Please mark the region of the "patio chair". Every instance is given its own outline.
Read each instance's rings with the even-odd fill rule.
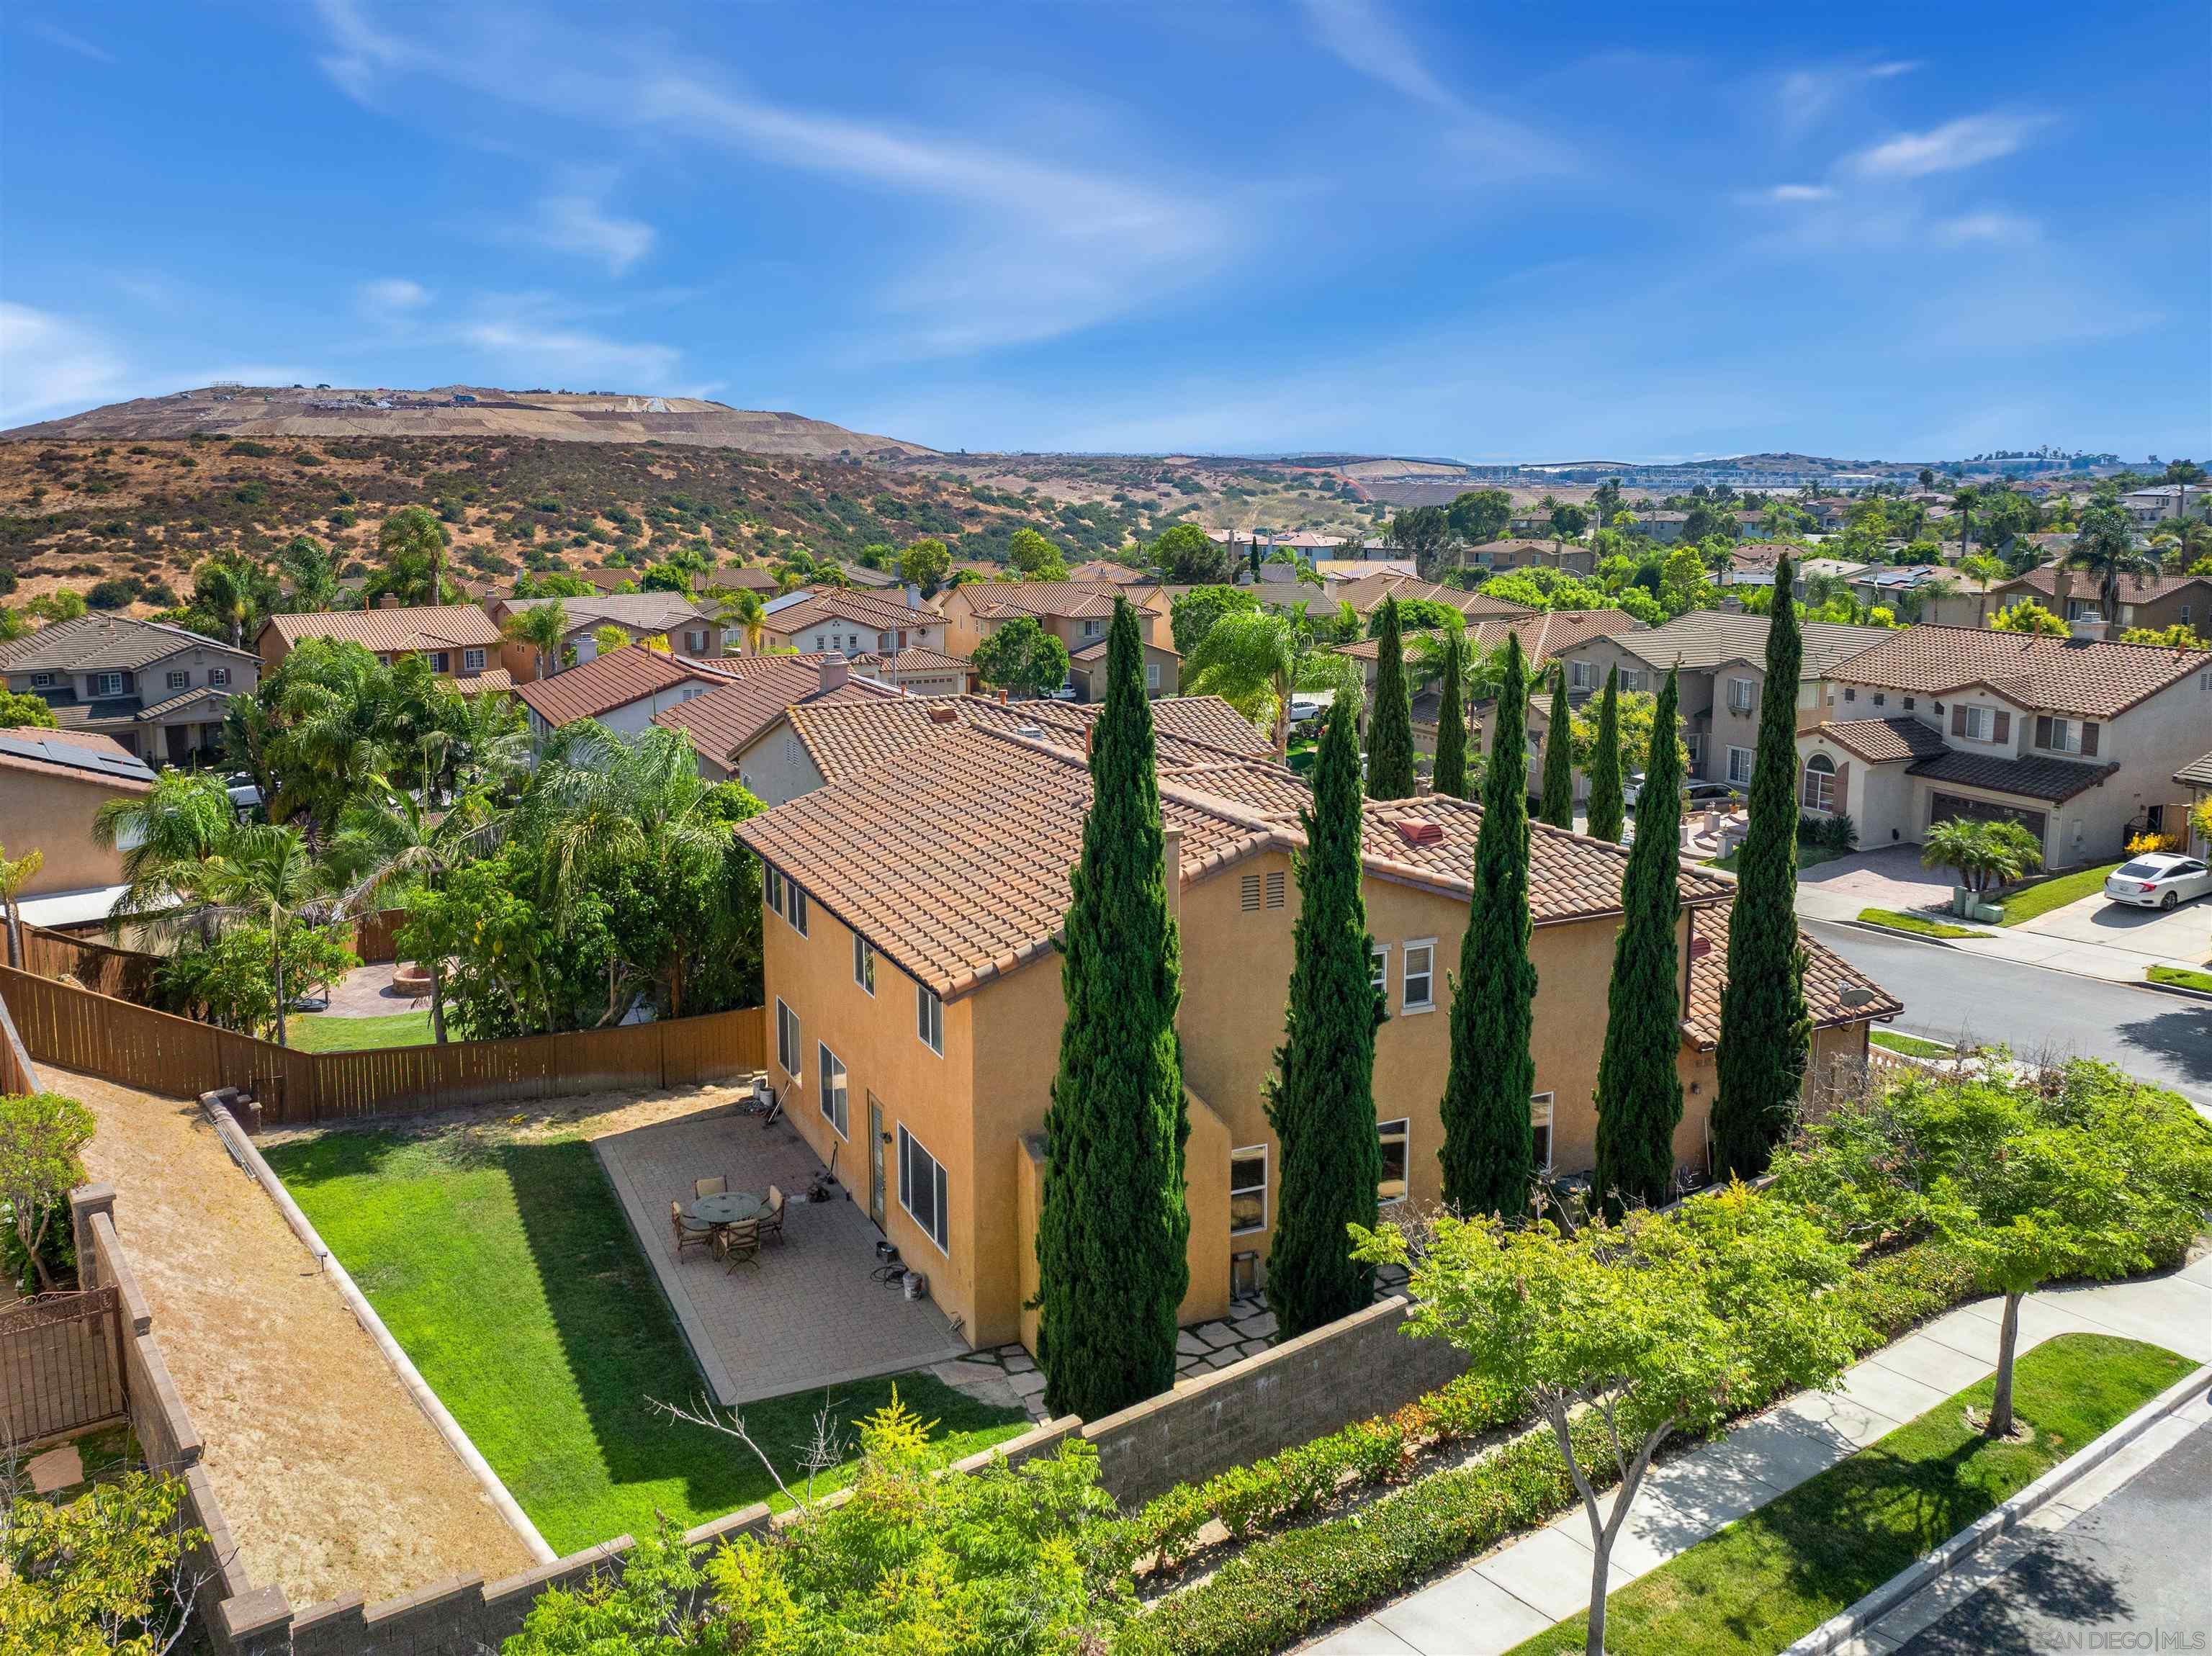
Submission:
[[[777,1186],[772,1184],[768,1190],[768,1206],[757,1222],[761,1240],[764,1243],[772,1241],[780,1245],[784,1240],[784,1227],[787,1203],[786,1194]]]
[[[740,1263],[757,1265],[761,1243],[759,1220],[747,1220],[717,1228],[714,1233],[714,1246],[732,1270]]]
[[[695,1181],[695,1201],[709,1196],[726,1193],[729,1188],[726,1175],[699,1179]]]
[[[678,1259],[688,1247],[709,1248],[713,1241],[713,1232],[710,1227],[692,1220],[685,1215],[678,1203],[671,1201],[671,1223]]]

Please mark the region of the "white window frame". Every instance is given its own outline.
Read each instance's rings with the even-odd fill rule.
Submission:
[[[226,667],[213,667],[209,671],[209,684],[216,687],[227,687],[230,682],[230,670]]]
[[[763,893],[765,904],[772,911],[781,916],[784,911],[784,878],[780,871],[772,866],[763,864]]]
[[[1819,812],[1833,812],[1838,771],[1833,760],[1822,753],[1808,756],[1799,772],[1799,803],[1802,809]],[[1815,760],[1826,761],[1828,767],[1825,772],[1814,769]],[[1822,786],[1815,788],[1809,786],[1815,777],[1822,779]]]
[[[166,686],[171,691],[181,690],[190,687],[190,674],[188,670],[169,670],[166,676]]]
[[[902,1121],[898,1129],[898,1198],[901,1209],[940,1253],[949,1259],[948,1179],[944,1166]],[[934,1227],[915,1212],[911,1202],[912,1156],[916,1151],[930,1165]]]
[[[1586,659],[1578,659],[1569,662],[1569,683],[1571,690],[1587,690],[1594,688],[1596,682],[1595,663]]]
[[[817,1100],[821,1113],[842,1138],[849,1141],[848,1074],[847,1067],[824,1043],[817,1042]]]
[[[1404,1145],[1404,1191],[1393,1196],[1382,1194],[1383,1180],[1378,1177],[1377,1193],[1378,1206],[1394,1205],[1407,1199],[1410,1194],[1412,1161],[1411,1146],[1410,1116],[1377,1121],[1378,1146],[1393,1135],[1393,1131],[1402,1138]]]
[[[943,1004],[941,998],[925,985],[916,982],[917,1036],[923,1045],[939,1057],[943,1057]]]
[[[450,651],[430,652],[429,663],[434,672],[441,675],[449,674],[451,670]]]
[[[1435,974],[1437,939],[1432,938],[1409,940],[1401,945],[1402,954],[1400,974],[1401,1014],[1419,1014],[1435,1010]],[[1415,951],[1426,951],[1425,969],[1418,974],[1413,969]],[[1413,998],[1413,986],[1418,975],[1425,985],[1423,998],[1418,1001]]]
[[[1748,786],[1752,782],[1755,763],[1755,749],[1730,744],[1728,749],[1728,782],[1733,786]],[[1743,760],[1742,774],[1739,777],[1737,761],[1740,755]]]
[[[1087,639],[1098,637],[1103,634],[1104,622],[1099,618],[1085,618],[1083,636]]]
[[[92,699],[100,699],[119,696],[125,693],[125,675],[120,672],[98,672],[89,676]]]
[[[465,647],[463,652],[463,667],[465,674],[471,676],[480,674],[485,670],[488,658],[486,650],[482,647]]]
[[[1375,992],[1387,998],[1389,990],[1390,944],[1378,943],[1372,946],[1370,958],[1370,985]]]
[[[803,1030],[798,1016],[780,996],[776,999],[777,1018],[777,1057],[779,1066],[795,1085],[801,1083],[800,1071],[793,1065],[803,1059]]]
[[[1539,1174],[1548,1174],[1553,1170],[1555,1143],[1555,1093],[1547,1091],[1532,1095],[1530,1102],[1532,1133],[1532,1143],[1534,1130],[1540,1127],[1544,1135],[1541,1156],[1533,1157],[1533,1165]]]
[[[1756,709],[1756,681],[1749,677],[1731,676],[1728,682],[1728,706],[1731,713],[1739,716],[1747,716]],[[1740,687],[1742,692],[1740,702],[1738,694]]]
[[[2050,716],[2052,741],[2043,751],[2068,754],[2078,755],[2081,752],[2084,721]]]
[[[1994,740],[1995,710],[1986,706],[1970,705],[1964,709],[1964,724],[1961,734],[1965,739],[1985,743]]]
[[[872,998],[876,995],[875,972],[876,952],[872,944],[856,931],[854,935],[854,971],[855,982]]]
[[[1231,1236],[1258,1234],[1266,1230],[1271,1216],[1272,1156],[1269,1145],[1262,1144],[1233,1149],[1231,1156],[1230,1183]],[[1238,1226],[1234,1220],[1237,1196],[1252,1194],[1256,1188],[1259,1198],[1260,1218],[1256,1223]],[[1255,1160],[1260,1163],[1261,1179],[1258,1186],[1239,1188],[1236,1182],[1237,1163]]]
[[[1159,690],[1161,676],[1160,664],[1157,662],[1146,662],[1145,670],[1146,687],[1149,692]]]

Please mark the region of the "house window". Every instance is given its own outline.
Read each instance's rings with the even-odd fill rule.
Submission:
[[[899,1129],[899,1174],[901,1205],[943,1253],[949,1253],[947,1186],[945,1170],[902,1124]]]
[[[795,1082],[799,1078],[799,1059],[801,1050],[800,1024],[797,1015],[779,998],[777,1001],[777,1048],[779,1066]]]
[[[1846,686],[1843,693],[1843,698],[1845,702],[1856,701],[1856,687]]]
[[[926,986],[916,984],[918,1037],[925,1045],[939,1056],[943,1054],[942,1003],[940,998]]]
[[[1145,671],[1146,685],[1148,691],[1157,692],[1160,687],[1160,665],[1156,662],[1147,662]]]
[[[1546,1092],[1531,1096],[1531,1114],[1533,1149],[1533,1167],[1540,1173],[1548,1173],[1553,1167],[1553,1093]]]
[[[166,676],[167,688],[172,691],[180,691],[189,687],[190,673],[185,670],[169,670]]]
[[[823,634],[816,634],[812,641],[812,649],[818,653],[825,649],[825,639]]]
[[[1625,670],[1620,674],[1620,688],[1623,691],[1642,691],[1644,674],[1639,670]]]
[[[443,675],[450,672],[450,652],[432,652],[428,658],[432,670],[436,673]]]
[[[52,688],[55,682],[54,674],[49,672],[40,672],[30,675],[30,682],[33,688]]]
[[[1731,713],[1747,716],[1754,708],[1756,687],[1755,681],[1747,677],[1731,677],[1728,682],[1728,704]]]
[[[1259,912],[1261,901],[1261,877],[1256,873],[1242,876],[1240,881],[1240,908],[1243,913]]]
[[[706,648],[706,633],[700,630],[690,630],[684,634],[685,646],[687,653],[696,656],[704,654]]]
[[[211,668],[209,673],[209,682],[211,686],[226,687],[229,684],[231,676],[229,669],[222,667]]]
[[[1814,754],[1807,760],[1802,779],[1800,803],[1804,809],[1820,812],[1833,810],[1836,777],[1833,761],[1824,754]]]
[[[856,932],[853,937],[854,950],[854,980],[872,998],[875,993],[875,951],[872,945]]]
[[[1084,621],[1083,635],[1086,638],[1096,638],[1102,634],[1103,628],[1103,622],[1097,618],[1088,618]]]
[[[1596,669],[1595,662],[1577,660],[1569,663],[1570,688],[1584,690],[1595,688],[1596,682]]]
[[[1232,1235],[1264,1230],[1267,1219],[1268,1149],[1263,1145],[1237,1149],[1232,1152],[1230,1177],[1231,1211],[1231,1232]]]
[[[90,675],[91,694],[95,698],[120,696],[125,691],[125,676],[118,672],[104,672]]]
[[[2094,756],[2100,751],[2100,725],[2095,722],[2040,716],[2036,719],[2035,745],[2050,751]]]
[[[1406,943],[1401,977],[1401,1011],[1419,1012],[1434,1009],[1433,971],[1436,944],[1433,939]]]
[[[1731,745],[1728,750],[1728,780],[1731,785],[1747,787],[1752,780],[1753,767],[1753,749]]]
[[[482,647],[465,648],[463,654],[464,673],[470,676],[478,675],[484,671],[487,661],[487,652]]]
[[[1991,739],[1994,724],[1994,710],[1986,707],[1974,706],[1957,710],[1962,717],[1961,734],[1972,740],[1985,741]]]
[[[1387,1204],[1402,1200],[1408,1192],[1410,1131],[1409,1117],[1377,1123],[1381,1162],[1377,1189],[1377,1203]]]
[[[822,1115],[830,1123],[842,1137],[848,1137],[847,1071],[845,1066],[826,1046],[817,1043],[819,1107]]]
[[[1371,964],[1371,986],[1377,995],[1387,997],[1389,952],[1389,945],[1377,944],[1373,947]]]
[[[808,899],[805,891],[794,883],[786,881],[787,915],[791,925],[802,937],[809,935]]]
[[[770,910],[781,915],[784,908],[784,879],[780,871],[772,867],[766,867],[763,873],[763,888],[766,904]]]
[[[1265,874],[1266,907],[1272,909],[1279,909],[1285,907],[1286,876],[1284,870],[1273,870]]]

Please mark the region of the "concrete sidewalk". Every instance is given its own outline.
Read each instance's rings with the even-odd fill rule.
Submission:
[[[1610,1586],[1617,1589],[1994,1372],[2002,1301],[1991,1298],[1955,1309],[1855,1366],[1833,1390],[1799,1395],[1653,1470],[1618,1538],[1611,1558]],[[1593,1562],[1586,1514],[1578,1506],[1546,1528],[1522,1537],[1351,1626],[1301,1648],[1320,1656],[1494,1656],[1587,1607]],[[2197,1362],[2212,1362],[2212,1255],[2179,1271],[2130,1282],[2048,1290],[2025,1301],[2021,1318],[2021,1350],[2064,1332],[2110,1333],[2155,1343]]]

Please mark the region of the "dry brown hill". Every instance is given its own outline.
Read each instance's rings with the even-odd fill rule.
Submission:
[[[899,440],[866,434],[789,413],[738,409],[705,399],[451,385],[424,391],[348,388],[218,385],[116,403],[1,433],[0,439],[19,440],[82,440],[146,441],[198,434],[295,439],[446,437],[628,443],[649,441],[737,449],[768,456],[886,461],[932,458],[935,451]]]

